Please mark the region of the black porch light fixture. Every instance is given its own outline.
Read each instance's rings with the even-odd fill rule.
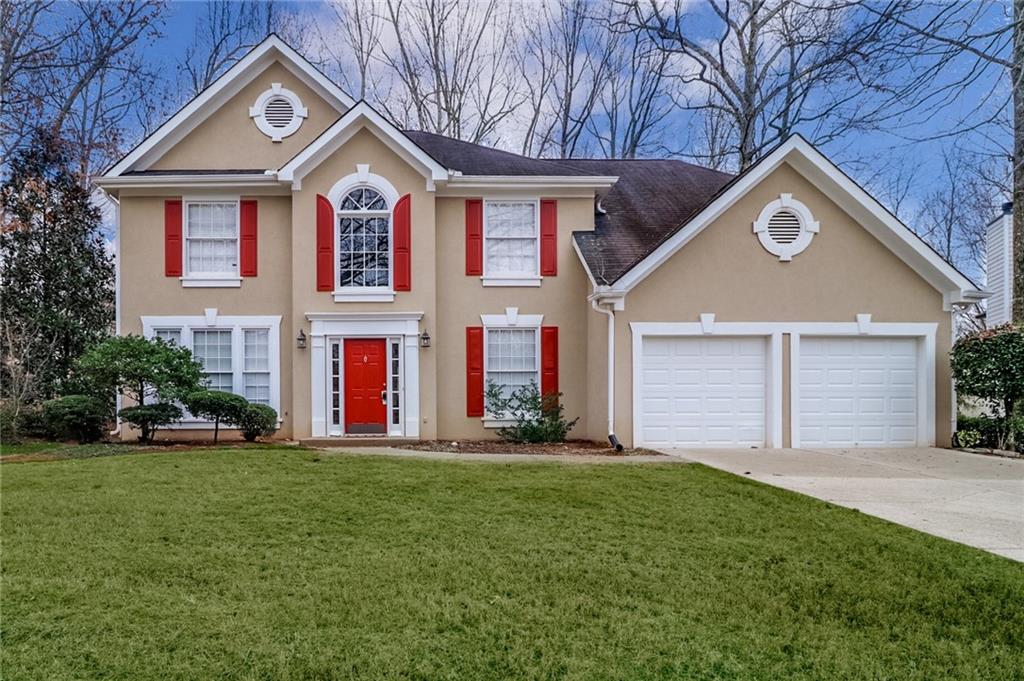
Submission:
[[[297,347],[300,349],[305,349],[307,346],[307,336],[301,328],[296,338]]]
[[[422,348],[427,348],[431,347],[431,338],[428,332],[424,330],[420,337],[420,344]]]

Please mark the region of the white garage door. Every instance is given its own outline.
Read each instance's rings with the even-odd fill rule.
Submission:
[[[642,368],[640,386],[640,433],[644,445],[668,447],[727,446],[733,447],[763,446],[765,441],[766,371],[767,342],[765,338],[691,337],[645,337],[642,344]]]
[[[907,338],[818,338],[805,336],[800,338],[799,395],[799,433],[801,447],[832,447],[913,446],[917,444],[918,395],[917,386],[917,341]]]

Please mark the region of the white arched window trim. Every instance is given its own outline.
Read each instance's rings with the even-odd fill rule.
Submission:
[[[794,255],[798,254],[807,248],[813,238],[820,230],[820,225],[814,218],[809,208],[803,203],[792,198],[792,194],[782,193],[780,198],[767,204],[762,210],[753,224],[753,231],[758,237],[761,244],[768,252],[778,256],[780,261],[790,261]],[[774,241],[770,235],[768,229],[770,219],[780,210],[785,210],[796,216],[800,223],[800,233],[797,239],[790,243],[785,244]]]
[[[394,233],[393,214],[394,208],[400,197],[396,188],[385,177],[369,172],[369,164],[357,164],[357,171],[338,180],[328,192],[327,197],[334,210],[334,280],[335,290],[333,295],[335,302],[393,302],[395,297],[394,286]],[[388,285],[369,287],[340,286],[338,267],[338,260],[340,252],[340,223],[339,219],[341,202],[350,191],[361,187],[367,187],[380,193],[388,203]]]
[[[250,109],[250,115],[259,130],[275,142],[281,142],[283,138],[294,134],[301,126],[304,119],[308,117],[308,110],[302,103],[297,94],[290,90],[282,87],[281,83],[272,83],[272,87],[260,94],[255,103]],[[265,110],[269,100],[279,97],[285,99],[291,104],[294,114],[292,121],[286,126],[280,128],[272,126],[265,118]]]

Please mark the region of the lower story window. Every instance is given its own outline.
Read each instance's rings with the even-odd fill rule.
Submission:
[[[214,315],[212,319],[207,316],[184,317],[172,316],[146,316],[142,318],[145,335],[165,340],[191,350],[195,359],[201,364],[208,389],[235,393],[245,397],[249,402],[269,405],[280,413],[280,381],[279,356],[280,316],[240,317]]]
[[[192,336],[192,351],[195,359],[202,364],[207,386],[211,390],[233,392],[232,345],[232,330],[216,329],[218,330],[194,330]]]
[[[486,334],[485,375],[487,383],[497,385],[503,397],[507,398],[518,388],[534,383],[539,387],[540,381],[539,371],[538,330],[534,328],[493,328],[487,327]]]

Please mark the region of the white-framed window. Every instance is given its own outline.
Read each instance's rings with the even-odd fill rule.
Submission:
[[[337,290],[360,289],[390,290],[392,261],[391,252],[392,242],[391,207],[383,193],[372,187],[364,185],[352,189],[342,197],[337,208],[336,251],[337,255],[336,286]]]
[[[486,199],[484,203],[484,223],[483,227],[484,247],[484,260],[483,279],[485,284],[490,283],[497,285],[539,285],[540,249],[539,199]]]
[[[239,275],[239,203],[237,199],[227,200],[186,199],[184,209],[184,255],[185,269],[183,279],[209,280],[226,279],[237,279]]]
[[[299,97],[292,91],[282,87],[281,83],[272,83],[272,87],[260,94],[253,106],[250,107],[249,114],[260,131],[271,138],[273,142],[281,142],[283,138],[292,135],[300,128],[303,121],[308,115],[308,110],[303,105]]]
[[[250,402],[270,405],[270,399],[269,330],[265,328],[247,328],[242,330],[243,340],[243,396]]]
[[[820,229],[819,223],[815,220],[809,208],[803,203],[793,198],[791,194],[783,193],[780,198],[767,204],[753,224],[753,230],[765,250],[778,257],[780,261],[787,262],[807,248]]]
[[[504,398],[508,398],[515,390],[533,383],[540,388],[540,361],[539,328],[493,327],[485,327],[485,380],[487,385],[496,385]]]
[[[251,402],[269,405],[280,413],[280,316],[221,316],[212,308],[204,316],[142,316],[144,336],[156,337],[178,344],[191,350],[195,359],[201,363],[208,388],[240,394]],[[200,428],[207,424],[197,419],[186,417],[181,426],[185,428]]]
[[[230,329],[193,329],[192,334],[192,344],[191,348],[193,355],[202,365],[207,387],[212,390],[228,392],[233,392],[234,382],[232,337],[234,332]]]

